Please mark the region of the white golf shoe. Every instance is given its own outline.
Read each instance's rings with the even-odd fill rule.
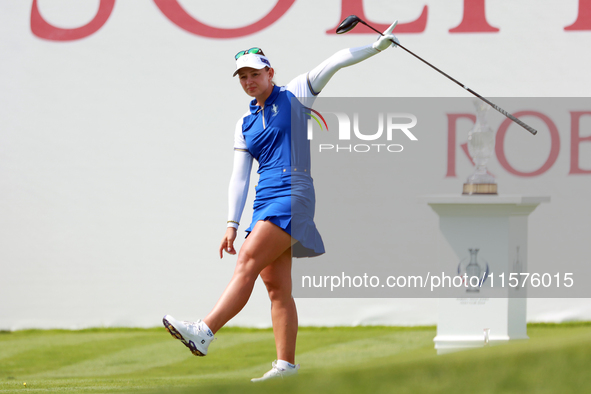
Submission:
[[[300,364],[295,365],[295,368],[279,368],[274,360],[272,363],[272,369],[264,374],[261,378],[255,378],[251,379],[251,382],[258,382],[272,379],[283,378],[293,376],[297,374],[300,367]]]
[[[209,345],[214,338],[213,333],[208,329],[203,329],[201,319],[196,322],[178,321],[168,314],[163,319],[163,323],[167,331],[174,337],[179,340],[190,349],[193,355],[198,356],[203,356],[207,355]]]

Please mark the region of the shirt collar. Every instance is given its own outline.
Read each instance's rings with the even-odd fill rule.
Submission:
[[[267,106],[273,103],[277,97],[279,93],[280,89],[281,88],[275,85],[272,92],[266,100],[265,102],[265,106]],[[256,114],[261,108],[257,103],[257,101],[255,97],[250,103],[250,110],[251,114]]]

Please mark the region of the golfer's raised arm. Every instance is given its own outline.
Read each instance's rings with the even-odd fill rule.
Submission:
[[[339,69],[353,65],[358,63],[386,49],[391,46],[395,46],[400,41],[392,34],[392,29],[396,26],[397,20],[385,31],[383,36],[380,36],[378,40],[368,45],[360,47],[344,49],[336,53],[309,72],[308,76],[310,85],[314,93],[317,94],[324,88],[330,79]]]

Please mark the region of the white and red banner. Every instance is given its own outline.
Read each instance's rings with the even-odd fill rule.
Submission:
[[[343,18],[354,13],[382,31],[396,18],[400,21],[394,32],[406,47],[487,98],[577,97],[580,104],[560,111],[535,105],[505,108],[540,130],[535,138],[514,124],[496,122],[497,146],[489,170],[496,175],[501,194],[550,195],[553,202],[541,205],[530,217],[528,262],[590,261],[591,131],[590,74],[591,1],[431,0],[260,0],[255,2],[196,0],[0,0],[0,329],[106,326],[155,326],[166,312],[185,320],[203,317],[213,306],[233,272],[235,256],[215,257],[226,226],[227,186],[232,166],[234,123],[247,109],[249,99],[233,77],[235,52],[257,46],[263,48],[276,71],[276,80],[280,85],[309,70],[340,49],[371,43],[377,35],[361,25],[345,36],[333,32]],[[392,223],[392,237],[405,253],[416,253],[416,244],[425,246],[412,259],[436,256],[429,246],[437,231],[437,217],[426,204],[407,204],[422,194],[459,193],[473,166],[465,144],[475,114],[468,109],[447,114],[446,127],[416,137],[430,143],[429,155],[415,157],[404,173],[396,173],[397,199],[405,203],[399,220]],[[467,92],[397,47],[337,73],[322,93],[322,97],[469,97]],[[436,319],[436,300],[415,299],[298,299],[301,325],[374,324],[433,324]],[[529,300],[528,320],[557,321],[591,318],[589,299]],[[263,286],[258,284],[250,303],[231,323],[239,325],[270,326],[268,298]],[[245,229],[251,217],[252,191],[239,229]],[[389,245],[380,245],[382,253],[389,253]]]

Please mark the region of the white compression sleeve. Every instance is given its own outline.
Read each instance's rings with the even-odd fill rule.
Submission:
[[[248,151],[239,150],[235,150],[233,169],[230,181],[228,193],[229,197],[228,227],[238,228],[238,222],[240,221],[247,197],[251,170],[252,166],[253,158]]]
[[[332,76],[340,69],[360,62],[380,52],[379,50],[373,48],[371,44],[365,46],[353,48],[344,49],[336,53],[309,72],[308,77],[312,88],[315,94],[318,94],[326,85]]]

